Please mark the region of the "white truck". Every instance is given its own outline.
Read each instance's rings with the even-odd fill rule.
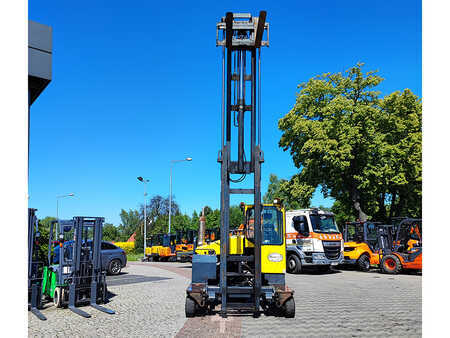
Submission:
[[[300,273],[303,267],[316,267],[322,271],[328,271],[331,265],[337,265],[342,263],[344,259],[343,250],[344,245],[342,236],[336,224],[333,213],[313,208],[315,209],[305,209],[286,211],[286,244],[287,266],[287,272],[292,273]]]

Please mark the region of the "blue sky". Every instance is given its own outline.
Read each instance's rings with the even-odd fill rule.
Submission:
[[[215,24],[226,11],[247,12],[257,15],[261,9],[267,10],[267,20],[270,24],[270,47],[262,49],[262,145],[265,156],[262,172],[262,191],[266,191],[270,172],[286,179],[297,172],[290,156],[277,146],[281,134],[277,128],[277,122],[294,104],[298,84],[321,73],[344,71],[359,61],[366,62],[365,70],[378,69],[385,80],[379,88],[383,95],[409,87],[416,95],[422,96],[422,33],[420,1],[331,1],[289,2],[282,6],[272,1],[205,2],[85,1],[29,1],[29,19],[53,26],[53,80],[31,108],[29,205],[38,209],[39,218],[56,214],[56,195],[72,192],[77,196],[60,201],[60,217],[66,218],[78,215],[104,216],[107,222],[120,223],[119,210],[138,207],[143,200],[143,185],[136,180],[137,175],[150,178],[148,186],[149,195],[159,194],[168,197],[170,161],[192,156],[193,161],[174,164],[173,193],[183,212],[190,214],[206,205],[219,208],[220,188],[220,166],[216,161],[220,143],[221,64],[220,49],[215,46]],[[331,206],[332,201],[324,199],[316,192],[311,204]],[[241,196],[232,198],[232,203],[239,203]],[[248,188],[253,182],[246,180]]]

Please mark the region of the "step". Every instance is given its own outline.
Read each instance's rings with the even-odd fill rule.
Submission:
[[[229,286],[231,287],[227,287],[227,293],[232,294],[254,294],[254,288],[250,286],[240,287],[242,286]]]

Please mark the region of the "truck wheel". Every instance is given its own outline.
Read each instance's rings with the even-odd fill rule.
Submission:
[[[190,318],[191,317],[195,317],[196,309],[197,306],[195,301],[191,298],[190,297],[186,297],[185,310],[186,317]]]
[[[56,287],[54,291],[53,300],[54,304],[57,308],[61,308],[63,303],[62,298],[62,289],[60,287]]]
[[[401,271],[402,267],[400,261],[396,255],[390,254],[392,255],[388,255],[384,256],[381,262],[381,270],[383,273],[392,274],[397,274]]]
[[[364,254],[360,256],[357,261],[357,265],[360,270],[366,272],[370,270],[370,260],[368,256]]]
[[[300,273],[302,269],[301,264],[301,262],[297,255],[293,254],[292,253],[289,257],[288,255],[287,266],[287,270],[289,273],[296,274]]]
[[[288,318],[294,318],[295,316],[295,302],[293,298],[289,298],[284,304],[283,306],[284,308],[285,317]]]

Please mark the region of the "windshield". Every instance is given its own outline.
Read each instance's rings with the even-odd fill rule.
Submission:
[[[346,224],[346,236],[345,241],[348,242],[357,242],[362,241],[364,236],[363,232],[363,228],[362,224]]]
[[[283,243],[283,213],[274,206],[263,206],[262,215],[262,245],[279,245]],[[247,239],[254,239],[254,210],[253,208],[248,211],[247,228]]]
[[[313,229],[314,232],[321,233],[339,233],[339,231],[332,215],[310,215],[310,218]]]

